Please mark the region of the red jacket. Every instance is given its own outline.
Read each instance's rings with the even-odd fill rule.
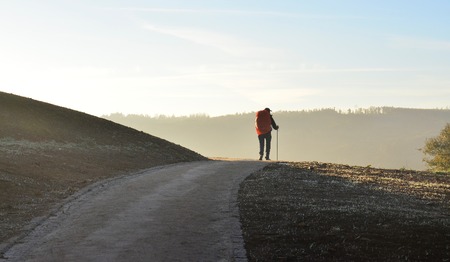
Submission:
[[[255,125],[256,131],[258,135],[265,134],[271,132],[272,128],[271,126],[272,124],[272,119],[269,111],[265,110],[261,110],[256,113]]]

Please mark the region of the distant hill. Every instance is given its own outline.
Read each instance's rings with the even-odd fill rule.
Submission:
[[[207,159],[193,151],[165,140],[107,120],[72,110],[14,95],[0,92],[0,241],[14,235],[31,219],[37,215],[45,215],[51,206],[81,188],[96,181],[159,165]]]
[[[274,112],[274,118],[280,126],[279,135],[279,159],[290,161],[316,161],[365,166],[370,165],[383,168],[401,168],[421,170],[427,169],[422,161],[423,155],[419,149],[423,147],[426,138],[437,136],[444,127],[446,123],[450,122],[450,110],[409,109],[403,108],[380,107],[342,112],[331,109],[324,109],[308,111],[286,112]],[[104,117],[113,121],[145,131],[190,148],[207,156],[218,156],[256,159],[258,155],[258,144],[254,126],[255,112],[249,113],[215,117],[209,117],[205,115],[198,115],[187,117],[179,117],[131,115],[113,114]],[[273,132],[272,159],[276,159],[276,132]]]

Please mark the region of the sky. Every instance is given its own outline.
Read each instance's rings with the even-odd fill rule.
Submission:
[[[193,0],[187,1],[157,0],[86,0],[68,1],[64,0],[14,1],[0,0],[0,91],[24,96],[99,116],[113,113],[155,115],[183,115],[204,114],[215,116],[256,111],[268,107],[275,111],[291,111],[323,108],[350,109],[383,106],[418,108],[450,108],[450,5],[449,0],[366,0],[279,0]]]

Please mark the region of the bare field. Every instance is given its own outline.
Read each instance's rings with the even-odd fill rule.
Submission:
[[[389,170],[312,162],[299,163],[275,163],[248,177],[241,186],[239,194],[239,204],[247,255],[250,261],[448,261],[450,257],[450,175],[404,170]]]

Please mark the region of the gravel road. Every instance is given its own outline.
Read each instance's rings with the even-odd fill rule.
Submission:
[[[74,198],[33,230],[29,235],[13,246],[4,255],[5,261],[160,261],[247,261],[239,221],[237,202],[237,194],[240,182],[251,173],[264,167],[267,163],[252,161],[200,161],[153,168],[134,175],[98,184]]]

